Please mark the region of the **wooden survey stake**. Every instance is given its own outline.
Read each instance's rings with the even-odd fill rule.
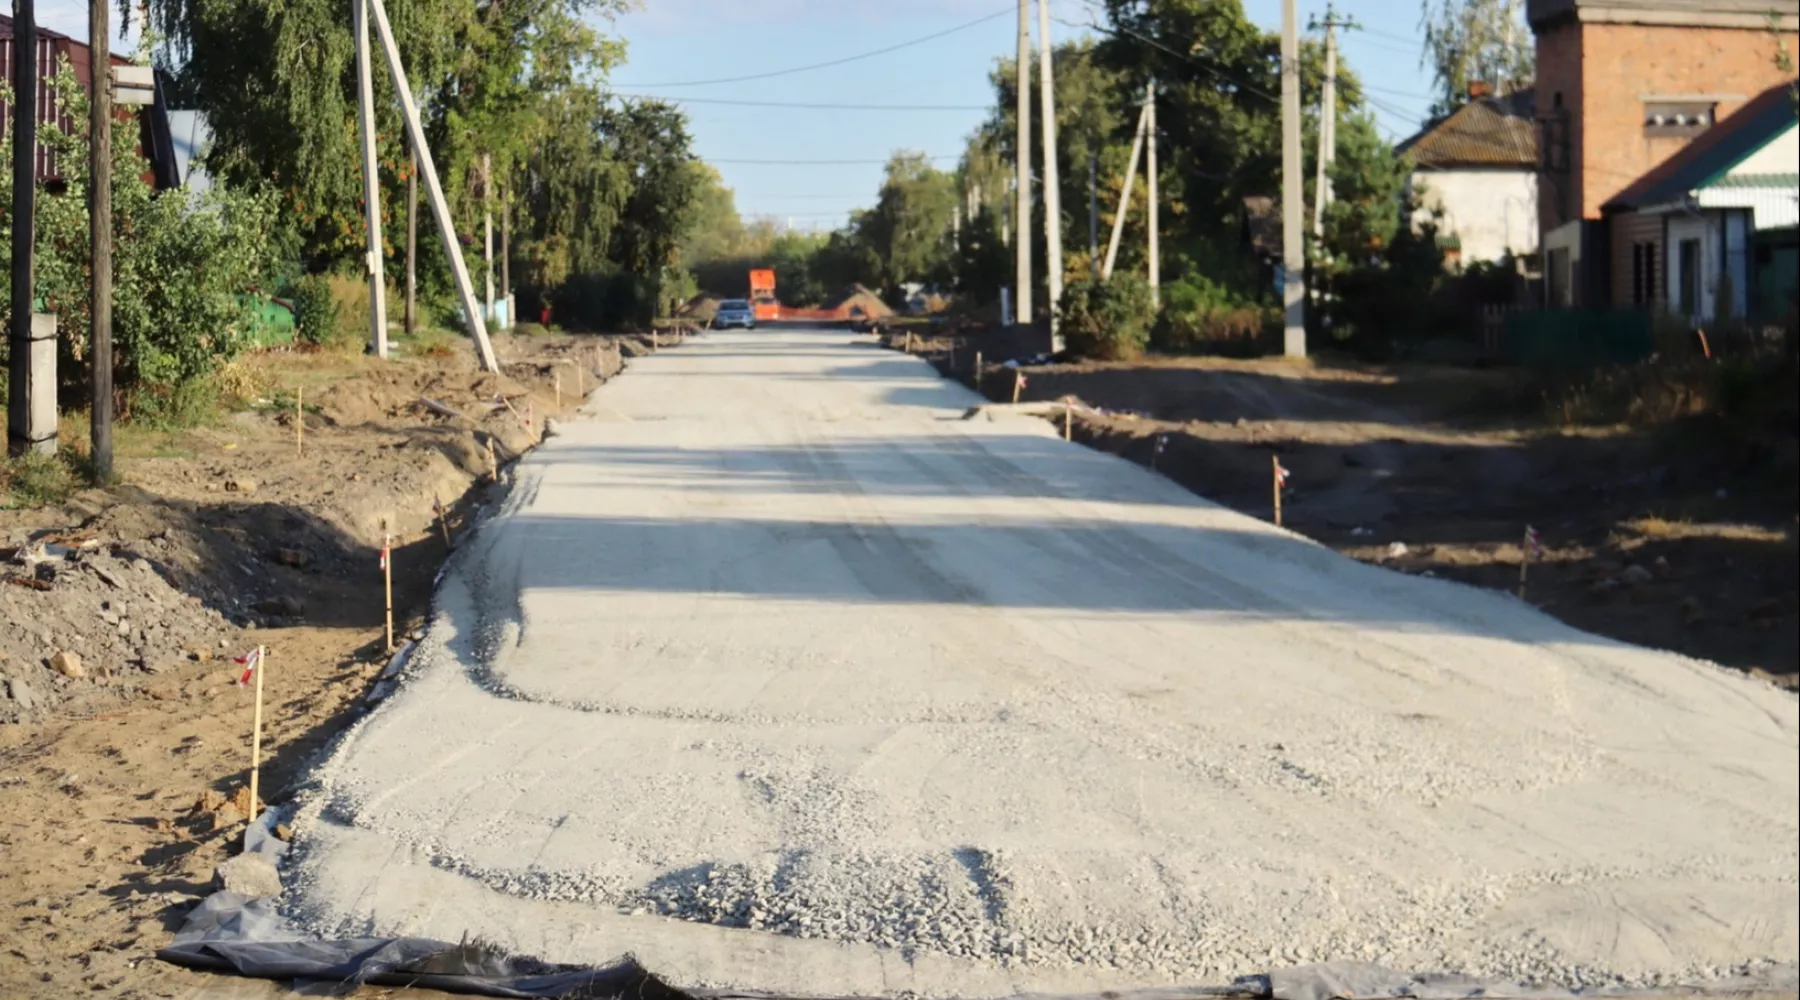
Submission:
[[[254,659],[251,668],[254,675],[254,704],[253,713],[252,752],[249,787],[250,821],[254,820],[260,809],[259,783],[261,734],[263,707],[263,678],[266,668],[266,647],[258,646],[252,655]]]
[[[562,407],[562,389],[561,384],[560,369],[553,370],[553,383],[555,406],[559,412]]]
[[[493,436],[489,435],[486,440],[486,448],[490,469],[490,481],[498,482],[498,468]]]
[[[1064,417],[1063,436],[1065,441],[1072,441],[1072,416],[1073,410],[1072,403],[1065,401],[1064,408]]]
[[[1518,591],[1518,595],[1521,600],[1526,600],[1528,570],[1529,564],[1534,557],[1541,556],[1542,549],[1540,536],[1534,527],[1526,526],[1521,548],[1520,573]]]
[[[393,606],[391,557],[391,535],[385,533],[380,556],[380,567],[384,577],[385,611],[385,640],[386,650],[391,654],[394,649]]]
[[[1280,463],[1278,455],[1271,455],[1272,469],[1273,523],[1279,528],[1282,524],[1283,519],[1282,508],[1282,487],[1285,476],[1285,472]]]
[[[303,407],[303,387],[297,387],[294,413],[296,446],[297,454],[304,455],[304,443],[303,436],[304,430]]]
[[[1015,380],[1012,395],[1012,403],[1016,405],[1020,402],[1022,391],[1028,382],[1025,373],[1019,369],[1014,369],[1015,373]]]
[[[441,499],[434,495],[434,511],[437,515],[445,545],[447,550],[453,549],[451,532],[448,522],[448,511],[441,503]]]

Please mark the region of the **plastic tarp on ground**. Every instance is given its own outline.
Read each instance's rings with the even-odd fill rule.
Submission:
[[[628,955],[601,967],[555,965],[501,953],[479,943],[454,944],[421,938],[310,939],[296,932],[276,911],[274,902],[221,891],[202,901],[158,958],[179,965],[258,978],[419,987],[483,996],[530,998],[632,998],[636,1000],[776,1000],[778,995],[742,990],[684,990],[666,984]],[[1242,978],[1230,986],[1145,989],[1066,997],[1053,1000],[1192,1000],[1227,997],[1296,1000],[1412,998],[1416,1000],[1564,1000],[1577,997],[1794,995],[1797,982],[1791,969],[1771,980],[1718,982],[1700,990],[1644,991],[1573,991],[1487,982],[1456,976],[1419,976],[1364,963],[1345,962],[1300,966]]]

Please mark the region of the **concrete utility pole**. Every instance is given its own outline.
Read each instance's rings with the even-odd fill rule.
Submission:
[[[406,242],[404,312],[403,327],[407,335],[415,334],[417,329],[417,278],[416,271],[417,249],[418,185],[419,161],[415,152],[409,155],[410,167],[407,178],[406,199]],[[410,150],[410,138],[407,144]]]
[[[1332,6],[1328,5],[1325,20],[1309,23],[1309,31],[1323,27],[1325,35],[1325,72],[1321,97],[1313,225],[1314,241],[1323,240],[1325,211],[1333,198],[1332,184],[1329,171],[1335,160],[1337,114],[1336,93],[1337,53],[1335,35],[1335,28],[1353,29],[1358,26],[1353,19],[1339,17]]]
[[[1015,165],[1016,171],[1016,221],[1019,234],[1015,244],[1015,323],[1023,325],[1031,323],[1033,317],[1032,300],[1031,173],[1030,166],[1031,138],[1030,115],[1031,53],[1029,0],[1018,0],[1018,14]]]
[[[1038,0],[1041,100],[1043,115],[1043,167],[1047,284],[1053,353],[1062,351],[1064,347],[1059,329],[1059,313],[1063,287],[1063,231],[1061,215],[1056,113],[1053,76],[1053,49],[1050,32],[1050,0]]]
[[[483,251],[485,299],[485,316],[491,320],[495,317],[494,308],[494,282],[492,204],[491,193],[492,189],[491,160],[490,155],[483,153],[481,163],[482,179],[483,225],[484,247]]]
[[[1145,106],[1141,109],[1123,181],[1118,209],[1115,216],[1107,251],[1100,273],[1101,280],[1110,280],[1113,273],[1126,215],[1128,210],[1132,186],[1144,142],[1149,108]]]
[[[1283,266],[1284,332],[1284,350],[1288,357],[1306,357],[1303,216],[1303,194],[1298,29],[1295,0],[1283,0],[1281,51]]]
[[[90,311],[91,347],[91,445],[94,476],[100,484],[110,483],[113,478],[113,444],[112,249],[111,149],[112,145],[112,77],[110,57],[109,0],[90,0],[91,59],[90,64],[90,176],[89,193],[91,260]]]
[[[1091,271],[1097,278],[1100,273],[1100,259],[1098,253],[1098,210],[1097,187],[1097,154],[1090,151],[1088,158],[1088,243]]]
[[[9,355],[8,454],[16,456],[31,452],[54,454],[56,448],[55,423],[54,333],[52,326],[48,372],[39,364],[45,351],[37,346],[40,322],[34,312],[35,172],[37,145],[37,35],[33,0],[14,0],[13,93],[13,175],[10,350]],[[42,425],[46,398],[51,418],[47,436]]]
[[[1155,80],[1146,84],[1144,119],[1147,185],[1147,270],[1148,284],[1153,308],[1160,309],[1160,269],[1157,137],[1155,109]]]
[[[488,335],[485,319],[480,310],[447,204],[423,131],[419,115],[382,0],[369,0],[376,28],[379,33],[394,85],[399,96],[409,135],[419,162],[444,248],[452,268],[452,274],[471,333],[475,341],[482,370],[496,373],[499,369]]]
[[[381,223],[379,181],[368,19],[368,0],[352,0],[358,87],[358,113],[361,144],[368,248],[364,259],[369,282],[371,343],[375,355],[385,359],[388,355],[384,266],[384,246]]]

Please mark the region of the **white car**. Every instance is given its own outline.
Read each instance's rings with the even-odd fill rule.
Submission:
[[[755,315],[750,303],[745,300],[725,300],[719,303],[713,322],[713,328],[718,329],[741,327],[747,329],[754,329],[756,325]]]

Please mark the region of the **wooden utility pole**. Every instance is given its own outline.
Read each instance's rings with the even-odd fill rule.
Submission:
[[[90,176],[89,193],[91,260],[90,312],[91,340],[91,441],[94,476],[100,484],[110,483],[113,478],[113,454],[112,241],[111,159],[112,135],[112,78],[110,56],[109,0],[90,0],[91,84],[90,121]]]
[[[488,335],[485,319],[480,310],[448,207],[424,134],[419,114],[382,0],[368,0],[376,29],[380,37],[395,88],[398,93],[409,134],[418,160],[446,255],[449,260],[456,289],[474,340],[482,370],[495,373],[500,369]]]
[[[369,285],[370,307],[370,334],[373,353],[380,358],[388,357],[384,264],[384,244],[381,224],[380,195],[368,19],[368,0],[352,0],[358,88],[358,112],[361,146],[367,234],[365,265]]]
[[[1110,280],[1114,269],[1130,198],[1133,182],[1144,142],[1147,124],[1148,106],[1141,108],[1122,186],[1118,210],[1115,216],[1107,251],[1100,275],[1102,280]]]
[[[1285,355],[1297,358],[1306,356],[1303,213],[1303,195],[1298,27],[1295,0],[1282,0],[1281,73],[1284,344]]]
[[[1160,271],[1158,175],[1155,80],[1146,83],[1144,121],[1147,195],[1147,279],[1153,308],[1160,309]]]
[[[1018,0],[1018,19],[1016,101],[1015,185],[1017,238],[1015,242],[1015,322],[1023,326],[1032,322],[1032,209],[1030,155],[1031,141],[1030,87],[1032,78],[1029,0]]]
[[[418,157],[414,153],[409,155],[410,167],[407,179],[406,200],[406,241],[404,315],[403,323],[405,332],[409,335],[415,334],[417,329],[417,306],[416,302],[417,280],[416,272],[418,205],[418,182],[419,164]],[[407,144],[410,150],[411,145],[410,138]]]
[[[1058,324],[1063,285],[1063,243],[1053,65],[1053,48],[1050,31],[1050,0],[1038,0],[1037,8],[1039,33],[1041,101],[1043,116],[1043,144],[1042,148],[1045,221],[1047,289],[1053,352],[1061,352],[1064,347]]]
[[[500,279],[500,298],[508,303],[508,326],[516,325],[518,318],[510,314],[512,290],[510,279],[510,205],[506,189],[502,187],[500,201],[501,236],[499,257]]]
[[[33,396],[31,344],[34,307],[33,264],[35,225],[35,168],[37,141],[37,40],[34,0],[14,0],[13,78],[13,176],[10,345],[9,362],[8,450],[15,457],[35,448],[29,429]]]

